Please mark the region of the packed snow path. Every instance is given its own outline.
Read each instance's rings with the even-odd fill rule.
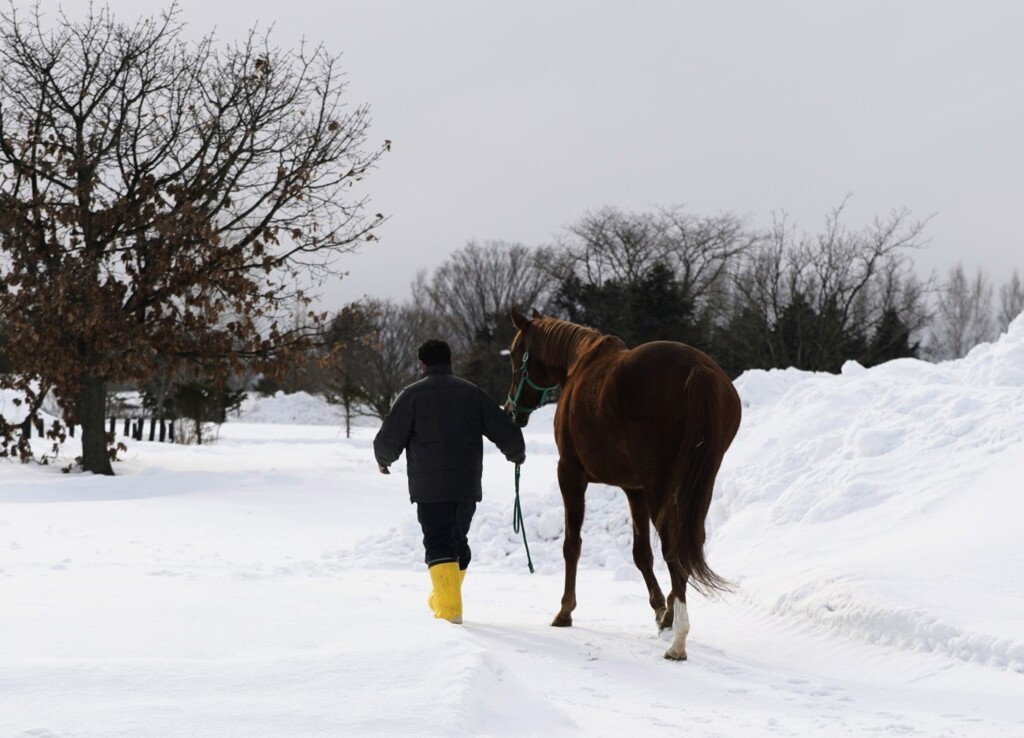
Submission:
[[[574,628],[551,628],[562,589],[561,519],[549,409],[531,421],[522,485],[526,528],[537,573],[527,573],[521,540],[512,530],[512,468],[494,452],[485,457],[485,495],[471,535],[475,558],[465,585],[465,626],[430,619],[418,530],[400,462],[391,476],[378,475],[370,449],[373,426],[344,439],[333,410],[299,395],[250,403],[242,417],[223,426],[219,443],[199,448],[133,442],[114,479],[60,474],[59,469],[0,463],[0,736],[63,738],[242,736],[707,736],[840,735],[1014,737],[1024,736],[1024,558],[1019,554],[1024,497],[1024,321],[1018,320],[1006,337],[960,361],[935,366],[905,360],[868,370],[850,364],[839,377],[793,372],[750,372],[738,381],[746,415],[740,435],[726,459],[710,518],[709,561],[738,591],[720,600],[690,597],[689,662],[668,663],[631,556],[628,511],[623,493],[600,485],[590,489]]]

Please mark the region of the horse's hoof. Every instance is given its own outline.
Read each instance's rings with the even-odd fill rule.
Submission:
[[[557,627],[572,627],[572,620],[571,616],[559,614],[554,619],[551,624],[552,626]]]
[[[664,657],[666,660],[681,661],[687,661],[687,656],[685,652],[680,655],[675,654],[671,650],[665,651]]]

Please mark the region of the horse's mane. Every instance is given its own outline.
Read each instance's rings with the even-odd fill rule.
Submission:
[[[546,317],[535,319],[532,324],[531,333],[532,352],[547,364],[569,370],[574,362],[593,349],[599,344],[611,341],[622,344],[618,337],[603,334],[594,329],[555,318]]]

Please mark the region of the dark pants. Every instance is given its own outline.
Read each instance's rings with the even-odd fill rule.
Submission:
[[[428,566],[449,562],[458,562],[460,569],[465,569],[470,565],[471,553],[467,537],[476,506],[476,501],[461,502],[417,503],[417,516],[423,532],[423,542],[425,550],[425,561]]]

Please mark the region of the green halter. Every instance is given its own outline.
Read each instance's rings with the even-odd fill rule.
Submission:
[[[520,368],[521,376],[514,394],[508,395],[508,401],[514,413],[528,414],[540,408],[546,403],[549,393],[556,389],[558,385],[544,386],[538,385],[529,378],[528,371],[529,349],[530,337],[526,337],[526,347]],[[519,402],[524,385],[540,392],[540,397],[536,405],[530,408],[520,407]]]

